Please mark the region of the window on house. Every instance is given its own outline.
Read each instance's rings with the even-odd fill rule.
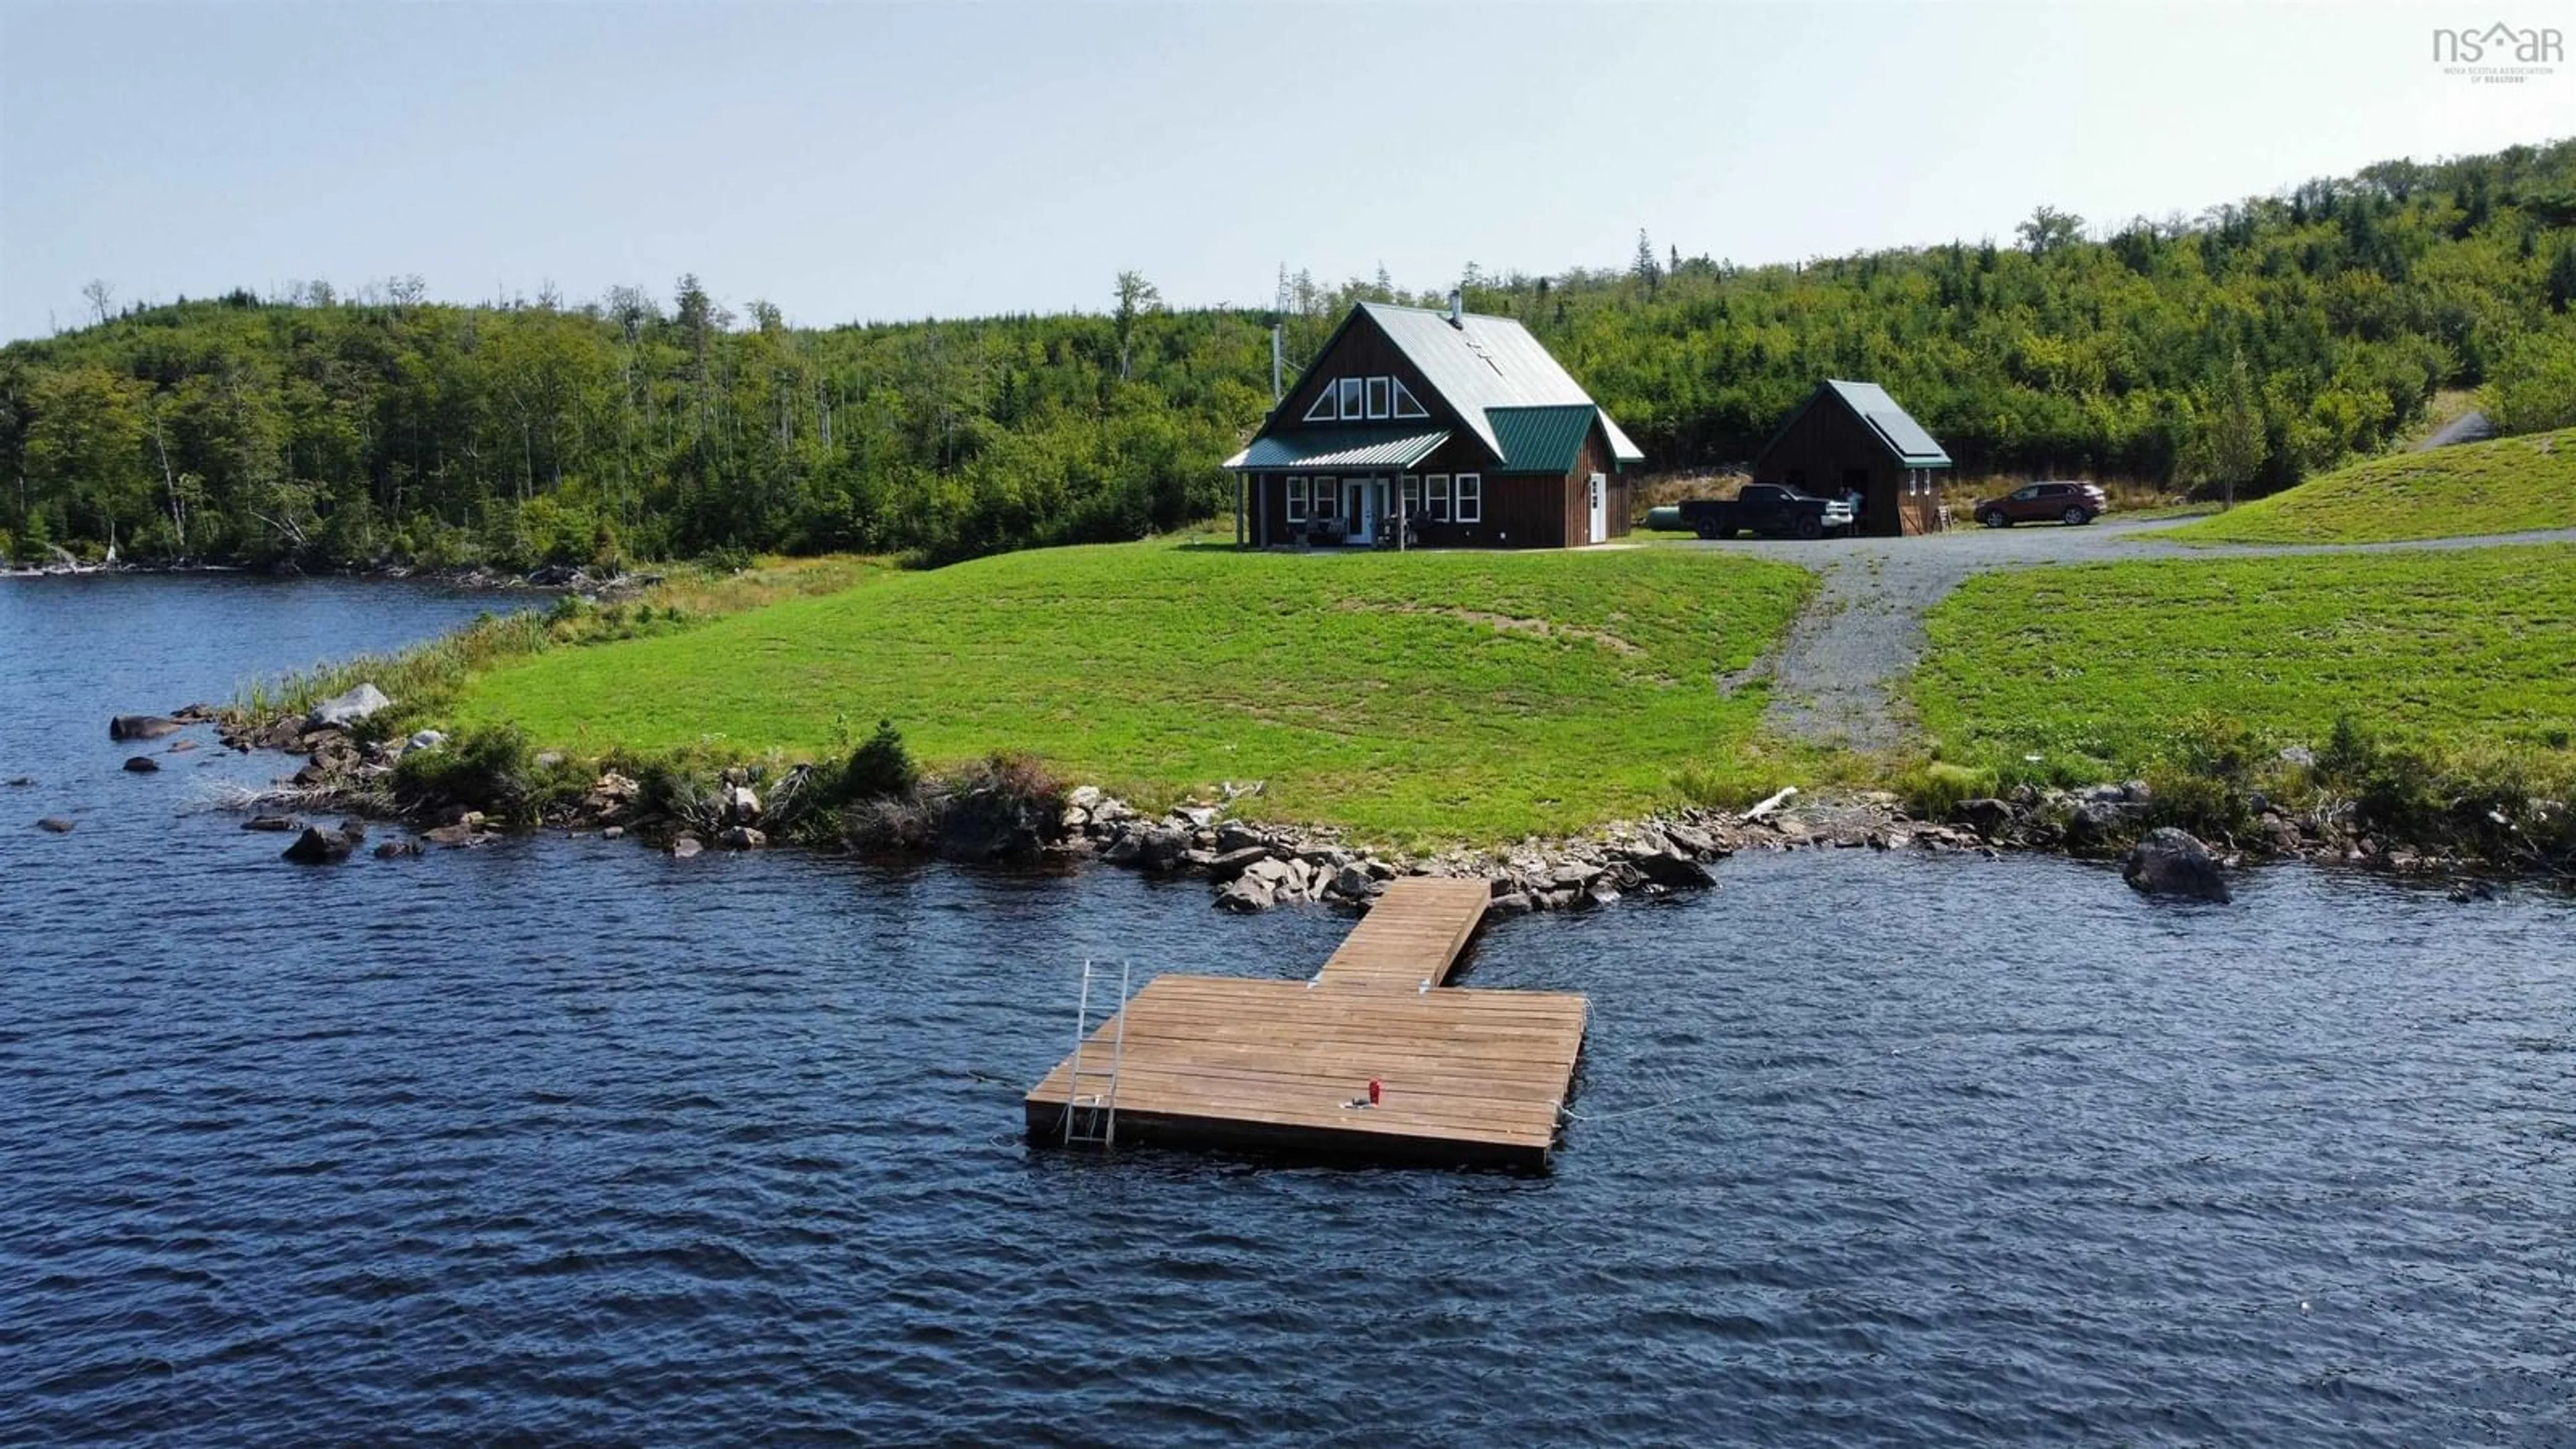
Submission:
[[[1392,416],[1399,419],[1427,418],[1429,414],[1399,379],[1390,379],[1393,397]]]
[[[1404,517],[1418,519],[1422,512],[1422,481],[1419,475],[1407,474],[1401,476],[1401,504]]]
[[[1339,416],[1337,406],[1338,388],[1328,381],[1304,416],[1304,420],[1327,422],[1337,420]]]
[[[1352,377],[1338,380],[1340,416],[1344,420],[1359,420],[1365,416],[1364,407],[1365,379]]]
[[[1448,521],[1450,514],[1449,475],[1433,474],[1426,477],[1426,514],[1433,521]]]
[[[1481,522],[1481,476],[1477,474],[1460,474],[1455,477],[1455,520],[1464,523]]]
[[[1390,386],[1392,379],[1384,377],[1373,377],[1368,379],[1366,389],[1367,417],[1373,420],[1388,418],[1390,409]]]
[[[1329,521],[1336,519],[1339,514],[1339,480],[1331,477],[1317,477],[1312,480],[1311,513],[1316,520]]]
[[[1308,483],[1306,478],[1301,476],[1289,476],[1286,481],[1286,521],[1293,523],[1305,521],[1308,513]]]

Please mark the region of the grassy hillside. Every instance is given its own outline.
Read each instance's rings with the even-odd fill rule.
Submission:
[[[2576,526],[2576,428],[2373,459],[2327,473],[2288,491],[2170,531],[2162,536],[2189,543],[2348,543],[2485,535]]]
[[[1351,826],[1379,838],[1494,840],[1579,828],[1671,795],[1682,772],[1740,769],[1764,702],[1759,689],[1723,698],[1712,676],[1750,664],[1784,629],[1812,583],[1803,569],[1741,557],[1654,552],[1313,556],[1237,554],[1223,547],[1159,542],[1026,552],[925,572],[886,574],[842,593],[763,608],[671,634],[547,653],[473,678],[452,710],[454,723],[516,721],[542,742],[585,751],[670,749],[714,735],[728,754],[832,751],[887,716],[925,760],[943,763],[1001,749],[1032,751],[1066,774],[1151,799],[1225,780],[1267,782],[1255,814]]]
[[[1971,579],[1927,618],[1932,647],[1911,686],[1923,720],[1948,755],[2020,776],[2076,781],[2135,773],[2161,762],[2181,762],[2242,725],[2265,758],[2292,742],[2320,746],[2344,713],[2383,736],[2439,750],[2496,752],[2565,776],[2576,773],[2576,547],[2553,545],[2454,552],[2196,561],[2148,561],[1991,574]]]

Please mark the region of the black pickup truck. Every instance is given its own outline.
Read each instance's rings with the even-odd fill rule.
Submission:
[[[1782,485],[1745,484],[1735,500],[1687,500],[1678,505],[1680,523],[1705,539],[1730,538],[1743,531],[1769,537],[1815,538],[1850,527],[1855,517],[1848,501],[1816,497]]]

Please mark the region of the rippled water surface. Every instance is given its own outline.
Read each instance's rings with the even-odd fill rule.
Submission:
[[[1129,953],[1140,967],[1290,974],[1322,959],[1348,922],[1314,910],[1223,918],[1200,888],[1098,870],[1067,876],[888,870],[782,854],[674,862],[631,845],[555,838],[309,871],[195,802],[209,778],[279,770],[207,748],[127,776],[105,716],[223,695],[240,676],[425,634],[485,601],[386,585],[125,579],[0,583],[1,777],[0,892],[0,1440],[215,1444],[525,1436],[548,1441],[1159,1442],[2284,1441],[2564,1443],[2576,1438],[2575,910],[2527,888],[2482,906],[2300,868],[2251,875],[2233,908],[2142,903],[2102,871],[2063,863],[1840,854],[1737,859],[1704,898],[1497,924],[1471,958],[1474,984],[1583,989],[1594,1020],[1564,1151],[1548,1177],[1342,1169],[1175,1155],[1073,1160],[1020,1141],[1018,1093],[1065,1049],[1080,959]]]

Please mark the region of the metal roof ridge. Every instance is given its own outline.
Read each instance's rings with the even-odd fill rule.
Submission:
[[[1368,309],[1431,316],[1446,321],[1450,315],[1446,307],[1425,307],[1407,304],[1370,301],[1360,301],[1357,306]],[[1504,314],[1489,314],[1462,310],[1458,315],[1463,319],[1503,322],[1521,325],[1517,318]]]

